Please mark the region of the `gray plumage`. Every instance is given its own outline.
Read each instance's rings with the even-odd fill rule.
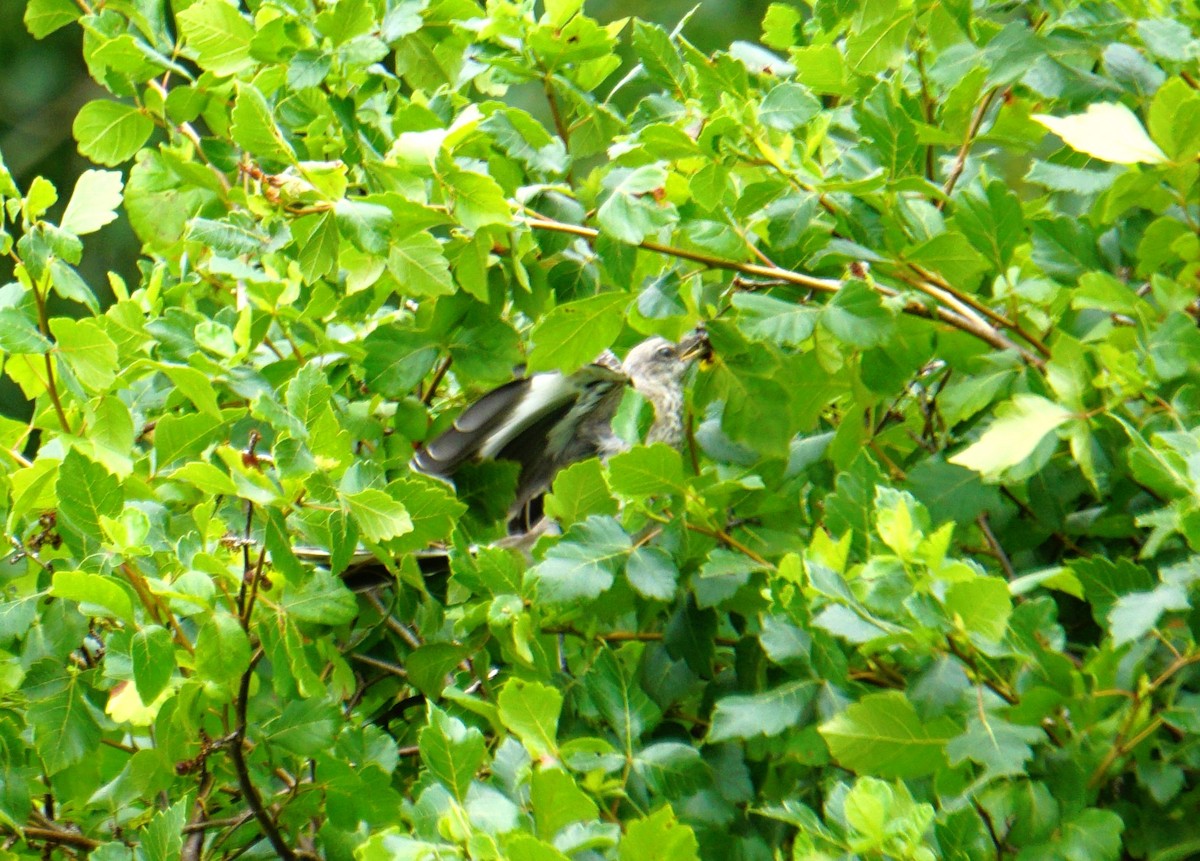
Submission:
[[[520,466],[516,497],[509,511],[509,530],[516,533],[529,531],[541,518],[540,500],[562,468],[592,456],[606,458],[626,448],[626,443],[613,433],[611,423],[628,384],[651,403],[655,416],[645,441],[679,446],[683,435],[683,377],[694,359],[710,350],[703,330],[698,330],[677,344],[655,336],[635,346],[620,365],[610,354],[570,375],[553,371],[515,380],[492,390],[466,408],[449,429],[425,445],[412,460],[413,469],[448,480],[461,465],[472,460],[498,459],[516,461]]]

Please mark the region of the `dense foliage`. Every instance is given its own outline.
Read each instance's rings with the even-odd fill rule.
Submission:
[[[686,36],[639,20],[597,23],[573,0],[325,0],[29,1],[24,21],[35,36],[81,26],[90,74],[115,97],[85,104],[72,128],[81,152],[98,164],[69,192],[38,178],[22,189],[0,168],[5,250],[18,278],[0,289],[2,370],[35,404],[30,422],[0,419],[0,508],[9,554],[0,576],[0,857],[201,858],[515,859],[867,858],[1180,859],[1200,855],[1200,601],[1200,186],[1199,14],[1191,3],[836,0],[770,7],[760,41],[705,55]],[[675,337],[706,320],[717,358],[694,376],[686,447],[638,446],[604,464],[587,460],[560,473],[547,506],[565,529],[524,556],[494,547],[514,471],[484,464],[449,487],[408,470],[412,449],[515,367],[571,369],[651,333]],[[144,247],[138,284],[112,277],[107,308],[77,272],[83,240],[124,211]],[[357,594],[343,583],[365,547],[396,585]],[[647,411],[631,394],[618,416],[621,433],[634,441]],[[416,551],[450,547],[450,572],[431,573]]]

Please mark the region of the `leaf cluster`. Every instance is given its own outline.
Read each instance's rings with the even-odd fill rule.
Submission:
[[[0,565],[0,822],[12,856],[230,860],[244,853],[347,859],[1023,858],[1184,858],[1198,852],[1200,574],[1200,100],[1193,4],[827,0],[771,6],[758,43],[701,53],[680,28],[589,18],[579,0],[410,0],[122,2],[28,0],[24,22],[36,37],[79,26],[90,75],[113,96],[84,104],[72,126],[80,152],[105,169],[85,171],[56,219],[59,191],[41,177],[20,189],[0,165],[0,249],[16,261],[15,281],[0,287],[0,368],[35,406],[29,422],[0,418],[0,517],[9,554]],[[645,446],[561,471],[545,506],[563,528],[524,555],[496,545],[515,474],[497,463],[463,471],[453,488],[408,470],[412,451],[516,367],[569,370],[655,333],[674,339],[704,320],[717,357],[692,380],[686,447]],[[76,270],[83,246],[121,211],[143,245],[138,284],[112,277],[107,307]],[[615,424],[633,442],[647,417],[631,395]],[[391,588],[351,589],[372,565]]]

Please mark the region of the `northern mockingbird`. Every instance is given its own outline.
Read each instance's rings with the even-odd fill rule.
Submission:
[[[410,462],[416,471],[449,480],[460,466],[470,461],[493,459],[515,461],[520,467],[515,499],[508,513],[509,534],[526,534],[542,523],[541,501],[560,469],[591,456],[606,458],[627,448],[627,444],[613,433],[611,423],[627,385],[632,387],[652,405],[655,417],[646,437],[646,443],[662,442],[678,447],[683,437],[683,377],[694,360],[711,353],[704,329],[697,329],[677,344],[661,337],[652,337],[635,346],[620,364],[610,353],[574,373],[548,372],[517,379],[487,393],[463,410],[450,428],[424,446]]]

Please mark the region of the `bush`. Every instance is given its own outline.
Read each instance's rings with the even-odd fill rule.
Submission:
[[[116,97],[85,104],[73,124],[80,151],[103,168],[82,174],[58,223],[46,219],[59,193],[42,178],[20,190],[1,168],[5,247],[18,279],[0,289],[2,370],[35,406],[29,422],[0,418],[0,511],[13,552],[0,569],[0,822],[15,858],[50,851],[105,860],[261,856],[378,859],[1183,858],[1200,854],[1198,797],[1200,506],[1200,115],[1194,9],[1135,4],[825,2],[770,7],[761,40],[705,55],[680,31],[637,20],[600,24],[571,1],[372,0],[139,3],[30,0],[24,20],[35,37],[79,25],[90,74]],[[653,445],[561,472],[547,504],[564,528],[525,557],[493,546],[513,472],[482,468],[455,491],[407,469],[414,447],[523,361],[531,371],[570,370],[654,332],[674,339],[705,320],[716,361],[695,375],[684,451]],[[112,277],[107,308],[76,271],[83,242],[123,210],[143,245],[138,284]],[[367,553],[395,585],[357,595],[344,581]],[[449,547],[449,571],[429,577],[426,548]],[[635,438],[641,409],[629,399],[617,425]],[[617,48],[629,42],[640,62],[624,70]]]

